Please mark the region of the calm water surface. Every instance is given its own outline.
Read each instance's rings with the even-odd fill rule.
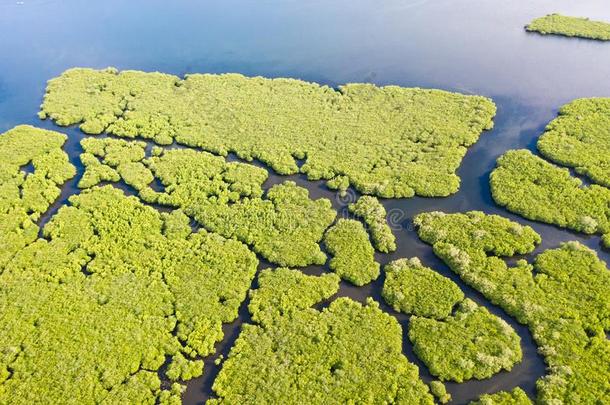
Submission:
[[[534,227],[544,238],[538,252],[567,240],[578,240],[597,250],[601,258],[609,262],[610,252],[601,249],[599,236],[586,237],[548,225],[528,222],[494,205],[489,192],[488,177],[497,157],[510,148],[535,149],[536,139],[561,105],[577,97],[610,96],[610,43],[526,34],[522,27],[532,18],[554,12],[610,21],[610,8],[606,0],[554,0],[501,2],[488,0],[291,1],[166,1],[154,0],[88,2],[83,0],[26,0],[21,2],[0,0],[0,133],[22,122],[55,129],[54,124],[36,119],[46,80],[73,66],[101,67],[114,66],[120,69],[156,70],[181,75],[193,72],[233,72],[271,77],[288,76],[335,86],[349,81],[439,88],[492,97],[499,107],[495,127],[470,149],[459,172],[463,182],[460,192],[446,199],[417,198],[384,202],[396,227],[398,252],[377,257],[382,264],[400,257],[419,256],[423,262],[456,281],[469,296],[512,324],[523,339],[524,360],[513,369],[486,380],[447,385],[456,403],[464,403],[482,394],[519,386],[535,396],[535,380],[544,373],[544,366],[528,331],[459,280],[432,253],[431,248],[418,240],[410,220],[416,213],[434,210],[453,212],[475,209],[500,214]],[[206,360],[205,375],[189,383],[183,402],[191,405],[208,399],[218,367],[213,364],[215,356]],[[340,213],[353,194],[342,200],[322,185],[293,175],[291,179],[309,188],[313,197],[329,197]],[[383,277],[363,289],[343,284],[339,295],[361,300],[371,295],[379,301]],[[241,323],[250,321],[244,304],[237,321],[225,326],[226,337],[217,350],[226,356],[239,331]],[[406,335],[408,318],[383,305],[404,326],[404,353],[420,367],[420,374],[427,382],[433,378],[414,355]],[[61,129],[71,136],[65,148],[83,173],[78,161],[80,130],[72,128]],[[66,185],[57,204],[41,220],[44,224],[68,196],[76,192],[77,178]],[[268,186],[287,179],[271,174]],[[326,269],[311,267],[304,271],[315,275]]]

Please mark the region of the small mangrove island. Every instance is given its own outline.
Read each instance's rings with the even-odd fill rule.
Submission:
[[[601,21],[594,21],[587,18],[566,16],[558,14],[550,14],[543,17],[536,18],[525,27],[527,31],[539,33],[545,35],[549,34],[570,37],[575,37],[605,41],[610,41],[610,23]]]

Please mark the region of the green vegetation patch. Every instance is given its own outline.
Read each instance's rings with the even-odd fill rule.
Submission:
[[[492,127],[496,108],[491,99],[441,91],[393,86],[379,87],[369,84],[347,84],[338,90],[293,79],[248,78],[237,74],[195,74],[186,76],[184,80],[172,75],[134,71],[119,72],[115,69],[96,70],[79,68],[65,71],[62,75],[49,81],[40,117],[49,117],[61,125],[79,124],[83,131],[90,134],[109,133],[128,138],[143,137],[164,145],[176,142],[223,155],[233,152],[245,160],[257,159],[267,164],[280,174],[306,173],[310,180],[327,179],[330,186],[345,189],[351,184],[362,193],[385,197],[446,196],[459,190],[459,178],[455,173],[468,147],[477,141],[482,131]],[[299,169],[297,158],[306,161]]]
[[[409,337],[414,345],[414,351],[418,356],[428,367],[431,374],[439,377],[442,381],[451,380],[461,383],[472,378],[483,379],[491,376],[502,370],[510,370],[522,357],[519,337],[510,325],[500,318],[488,312],[488,310],[467,298],[459,304],[456,314],[444,320],[438,320],[415,316],[411,317],[409,324]]]
[[[545,161],[526,150],[514,150],[506,153],[498,159],[496,169],[491,173],[490,180],[492,196],[498,204],[529,219],[553,224],[589,234],[597,233],[604,234],[603,240],[606,246],[610,246],[610,189],[596,185],[584,186],[580,180],[571,176],[568,169],[558,167]]]
[[[431,381],[429,384],[431,392],[438,401],[439,403],[443,404],[448,403],[451,399],[451,395],[446,391],[446,387],[442,382],[438,381]]]
[[[575,168],[577,173],[585,175],[596,183],[606,187],[610,187],[610,98],[587,98],[576,100],[562,107],[557,118],[549,123],[544,134],[538,140],[537,147],[541,154],[548,159],[561,165]]]
[[[408,259],[400,259],[392,262],[384,267],[386,275],[382,292],[384,300],[396,310],[408,314],[437,319],[444,319],[451,315],[453,307],[464,299],[464,295],[460,288],[451,280],[439,274],[433,270],[423,266],[417,258]]]
[[[526,394],[521,388],[517,387],[510,391],[502,391],[497,393],[491,394],[486,394],[481,396],[479,400],[470,402],[470,405],[530,405],[533,403]]]
[[[417,367],[409,362],[402,353],[402,333],[400,325],[393,317],[381,311],[376,303],[370,299],[365,306],[346,298],[339,298],[321,312],[314,309],[306,309],[278,319],[268,326],[244,325],[238,338],[212,387],[218,398],[209,403],[240,403],[253,404],[268,403],[299,404],[304,402],[313,404],[368,403],[380,404],[385,403],[432,404],[433,400],[426,385],[419,379]]]
[[[525,27],[527,31],[533,31],[542,34],[552,34],[570,37],[576,37],[606,41],[610,41],[610,23],[599,21],[592,21],[587,18],[563,16],[558,14],[551,14],[546,16],[535,19]]]
[[[152,157],[144,159],[144,143],[112,139],[85,139],[82,147],[91,153],[96,161],[93,166],[100,164],[113,170],[128,184],[138,190],[141,198],[146,202],[178,207],[209,230],[228,238],[235,238],[251,246],[253,250],[271,262],[286,266],[303,266],[326,263],[326,255],[320,250],[319,243],[325,231],[334,220],[336,213],[327,199],[311,200],[307,189],[288,181],[274,186],[263,196],[262,186],[268,175],[267,171],[249,164],[235,162],[227,163],[224,158],[209,153],[186,149],[170,150],[156,150]],[[156,178],[163,186],[163,191],[156,191],[149,186]],[[106,145],[104,150],[99,144]]]
[[[522,357],[519,337],[507,323],[470,300],[464,298],[463,292],[453,281],[422,265],[416,257],[410,260],[400,259],[385,266],[386,276],[382,293],[384,299],[398,311],[413,315],[409,322],[409,338],[413,343],[415,352],[429,368],[431,374],[445,381],[449,380],[461,382],[474,378],[481,379],[489,377],[503,370],[510,370]],[[473,218],[480,213],[472,213]]]
[[[307,189],[298,186],[294,183],[288,181],[270,188],[264,198],[247,198],[232,204],[220,204],[216,203],[204,205],[192,204],[185,205],[185,210],[208,229],[227,237],[234,237],[253,247],[251,248],[270,261],[285,266],[306,266],[312,264],[320,265],[326,263],[326,255],[321,251],[318,243],[326,230],[334,220],[336,213],[327,199],[311,200]]]
[[[367,225],[376,250],[385,253],[396,251],[395,237],[386,220],[386,210],[376,197],[370,196],[361,196],[356,202],[349,205],[348,209],[358,217],[362,218]]]
[[[281,316],[286,316],[298,310],[302,310],[331,297],[339,290],[340,278],[335,274],[325,274],[321,276],[306,275],[299,271],[285,268],[262,270],[258,277],[259,288],[250,291],[251,300],[248,307],[254,321],[266,325]]]
[[[414,224],[416,225],[419,237],[426,242],[433,245],[439,242],[444,242],[459,245],[467,241],[469,246],[495,256],[510,256],[529,253],[542,241],[540,237],[530,226],[524,226],[498,215],[488,215],[479,211],[472,211],[464,213],[446,214],[442,212],[431,212],[418,215],[414,218]]]
[[[504,260],[492,255],[511,246],[515,253],[521,253],[516,247],[529,245],[520,243],[515,232],[499,232],[496,240],[484,248],[477,239],[466,234],[461,238],[454,237],[458,227],[468,221],[471,227],[481,224],[483,230],[487,221],[472,219],[463,214],[451,214],[441,215],[434,213],[417,215],[416,222],[419,226],[419,235],[424,241],[433,244],[434,252],[467,283],[481,292],[493,303],[499,306],[530,329],[548,366],[548,374],[537,382],[538,400],[542,403],[602,403],[610,401],[610,342],[605,335],[610,329],[610,272],[604,263],[597,258],[595,252],[576,242],[563,243],[560,248],[548,250],[537,256],[533,266],[522,260],[514,267],[509,268]],[[514,227],[522,229],[521,236],[527,232],[526,228],[513,223]]]
[[[358,286],[361,286],[374,280],[379,276],[380,268],[374,257],[374,250],[364,227],[359,221],[341,218],[326,233],[324,237],[324,242],[328,252],[333,256],[329,264],[330,268],[342,278]]]
[[[67,154],[62,150],[62,146],[67,138],[64,134],[23,125],[14,128],[0,135],[0,270],[18,251],[36,240],[40,229],[35,222],[60,195],[60,187],[76,174],[75,168],[69,161]],[[24,170],[29,164],[33,169],[32,173]]]
[[[145,157],[146,142],[131,142],[109,138],[85,138],[81,142],[84,152],[80,157],[86,170],[78,184],[78,188],[90,188],[102,182],[117,182],[122,179],[129,185],[139,190],[149,185],[154,179],[149,170],[143,165],[142,161]]]
[[[182,389],[178,383],[169,389],[162,388],[158,373],[164,364],[168,365],[164,376],[171,380],[185,380],[202,374],[203,362],[198,358],[213,353],[215,343],[223,339],[222,324],[235,319],[256,271],[257,261],[255,255],[239,242],[205,232],[191,233],[188,217],[179,211],[163,214],[110,186],[88,190],[70,198],[71,205],[62,207],[43,230],[44,239],[39,239],[19,251],[3,268],[0,279],[0,403],[31,404],[43,399],[53,403],[178,403]]]

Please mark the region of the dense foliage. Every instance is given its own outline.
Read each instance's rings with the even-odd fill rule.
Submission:
[[[208,229],[227,237],[234,237],[252,246],[253,250],[272,262],[285,266],[302,266],[325,263],[327,257],[320,249],[318,244],[327,228],[334,220],[336,213],[327,199],[311,200],[307,189],[297,186],[292,182],[287,181],[269,189],[264,198],[247,198],[232,204],[221,203],[201,204],[196,203],[184,205],[184,209]]]
[[[587,176],[595,182],[606,187],[610,187],[610,98],[588,98],[576,100],[565,105],[560,109],[558,118],[550,122],[544,134],[539,138],[537,145],[539,152],[548,159],[562,165],[575,168],[576,172]]]
[[[358,286],[361,286],[375,280],[379,276],[380,270],[380,266],[375,260],[374,253],[374,249],[371,244],[365,229],[359,221],[341,218],[326,233],[324,237],[324,243],[329,253],[332,257],[329,264],[330,268],[342,278]]]
[[[311,200],[306,189],[289,182],[273,186],[263,197],[262,185],[269,175],[265,170],[251,165],[237,162],[227,163],[225,159],[211,154],[187,149],[165,150],[157,149],[152,157],[144,159],[144,143],[112,139],[84,139],[83,149],[92,156],[95,163],[87,165],[87,171],[82,180],[99,177],[95,175],[86,176],[90,169],[102,165],[116,172],[125,182],[138,190],[140,196],[144,201],[181,208],[207,229],[228,238],[235,238],[251,246],[253,250],[270,261],[285,266],[304,266],[312,264],[323,264],[327,258],[318,245],[327,227],[334,221],[336,213],[327,199]],[[156,178],[163,186],[163,190],[155,191],[150,185]],[[87,181],[88,186],[96,183]]]
[[[0,270],[21,249],[36,240],[39,230],[36,222],[40,217],[59,196],[61,185],[76,174],[75,169],[70,163],[66,154],[61,148],[66,139],[65,135],[24,125],[16,127],[0,135]],[[25,170],[31,164],[32,172]]]
[[[607,41],[610,41],[610,23],[599,21],[593,21],[586,18],[565,16],[557,14],[551,14],[546,16],[534,19],[531,23],[526,26],[526,30],[533,31],[543,34],[552,34],[573,37],[577,37]]]
[[[559,226],[590,234],[595,233],[605,234],[603,239],[606,246],[610,246],[610,189],[598,185],[584,186],[579,179],[571,176],[568,169],[558,167],[545,161],[526,150],[514,150],[506,153],[498,159],[496,169],[491,173],[490,180],[492,196],[498,204],[529,219],[555,224]]]
[[[215,343],[223,338],[222,323],[234,320],[254,276],[257,264],[256,257],[243,244],[203,231],[192,234],[188,217],[179,211],[163,214],[110,186],[88,190],[70,198],[71,206],[62,207],[44,229],[44,236],[21,250],[1,269],[0,282],[0,403],[32,404],[43,400],[54,403],[170,403],[180,403],[180,384],[162,390],[158,371],[167,363],[166,378],[174,380],[183,380],[202,374],[203,362],[195,358],[213,353]]]
[[[139,190],[150,184],[153,180],[152,175],[141,162],[145,157],[145,150],[146,144],[142,142],[131,142],[109,138],[85,138],[80,142],[84,152],[80,157],[86,170],[78,185],[81,188],[89,188],[105,181],[116,182],[122,179],[128,184]]]
[[[446,214],[442,212],[431,212],[418,215],[413,219],[420,238],[431,245],[442,242],[458,245],[467,242],[469,246],[475,249],[484,251],[494,256],[510,256],[529,253],[542,241],[540,237],[530,226],[524,226],[498,215],[488,215],[479,211],[472,211],[464,213]]]
[[[501,370],[510,370],[515,363],[521,360],[520,338],[507,323],[465,297],[461,290],[453,281],[422,265],[416,257],[410,260],[402,259],[392,262],[385,267],[386,277],[382,293],[384,299],[398,311],[413,315],[409,323],[409,338],[413,342],[415,354],[429,367],[430,373],[444,381],[449,380],[460,382],[473,378],[481,379],[489,377]]]
[[[491,100],[478,96],[469,96],[437,90],[412,89],[393,86],[379,87],[369,84],[347,84],[337,91],[329,87],[292,79],[249,78],[236,74],[194,74],[182,79],[172,75],[134,71],[109,70],[71,69],[49,81],[40,117],[49,117],[61,125],[80,124],[82,131],[92,134],[105,132],[131,138],[138,136],[149,138],[160,144],[179,143],[224,155],[232,151],[245,160],[257,159],[269,165],[280,174],[306,173],[309,179],[327,179],[331,187],[345,189],[351,184],[361,192],[385,197],[446,196],[457,191],[460,182],[455,173],[468,147],[476,142],[482,131],[492,127],[496,108]],[[296,159],[302,159],[306,162],[299,168]]]
[[[438,381],[431,381],[429,384],[431,393],[435,396],[439,403],[443,404],[448,403],[451,399],[451,395],[446,391],[446,387],[442,382]]]
[[[486,308],[478,305],[469,299],[465,299],[458,306],[455,314],[443,320],[439,320],[416,316],[411,317],[409,324],[409,337],[413,344],[415,353],[428,367],[431,374],[437,376],[443,381],[450,380],[458,382],[462,382],[473,378],[482,379],[492,376],[502,370],[510,370],[522,357],[519,335],[502,319],[488,312]]]
[[[423,266],[417,258],[408,259],[400,259],[392,262],[384,267],[386,275],[382,292],[384,300],[396,310],[408,314],[437,319],[444,319],[451,315],[453,307],[464,299],[464,295],[460,288],[449,279],[428,268]]]
[[[533,231],[505,219],[493,238],[482,245],[473,233],[462,233],[463,228],[473,229],[480,226],[483,231],[490,222],[477,216],[432,213],[418,215],[415,222],[419,227],[419,235],[424,241],[433,244],[434,252],[467,283],[483,293],[490,300],[529,328],[548,366],[548,374],[537,382],[538,400],[542,403],[604,403],[610,401],[610,342],[605,335],[610,329],[610,271],[592,250],[576,242],[565,243],[559,248],[546,251],[537,256],[533,265],[521,260],[513,267],[508,267],[505,261],[494,255],[524,253],[533,250],[537,235],[523,238]]]
[[[294,312],[287,316],[278,317],[275,322],[264,326],[245,325],[214,383],[213,389],[219,398],[209,403],[226,403],[255,404],[266,403],[299,404],[305,402],[313,404],[334,404],[357,403],[377,404],[390,403],[419,404],[432,404],[433,400],[426,385],[419,379],[417,367],[409,362],[402,353],[402,333],[400,325],[393,317],[381,311],[376,303],[370,299],[365,306],[348,298],[339,298],[321,312],[314,309],[307,309]]]
[[[503,391],[497,393],[491,394],[487,394],[483,395],[476,401],[471,402],[470,405],[530,405],[533,403],[526,394],[521,388],[517,387],[511,391],[507,392]]]
[[[367,225],[369,231],[375,248],[379,251],[385,253],[392,252],[396,250],[395,238],[386,220],[386,210],[376,197],[370,196],[361,196],[356,202],[349,205],[348,209],[358,217],[362,218]]]
[[[365,306],[343,297],[319,311],[310,307],[336,294],[340,277],[361,287],[380,276],[374,249],[387,254],[397,248],[381,202],[367,194],[347,208],[366,224],[350,219],[338,219],[327,199],[311,200],[307,190],[290,181],[262,190],[269,173],[256,166],[224,159],[231,151],[247,161],[260,160],[281,174],[306,173],[309,179],[325,179],[329,187],[344,190],[351,185],[361,192],[382,197],[445,196],[458,190],[456,171],[466,151],[492,123],[495,107],[489,99],[440,91],[351,84],[337,90],[296,80],[248,78],[238,75],[190,75],[183,80],[171,75],[130,71],[74,69],[49,82],[41,114],[64,126],[79,123],[86,133],[152,139],[162,146],[174,142],[204,150],[148,148],[145,142],[104,137],[83,139],[81,194],[70,198],[39,234],[38,219],[60,195],[60,187],[76,173],[61,147],[67,138],[61,134],[20,125],[0,137],[0,403],[34,403],[43,398],[49,402],[179,404],[185,381],[203,374],[203,360],[223,337],[222,323],[234,321],[253,281],[258,261],[244,243],[270,262],[293,267],[326,263],[321,240],[332,257],[328,266],[336,273],[313,276],[283,267],[261,271],[248,308],[256,325],[246,324],[214,384],[215,403],[347,403],[430,403],[450,401],[443,382],[432,381],[429,390],[403,354],[401,325],[370,299]],[[530,329],[549,367],[547,376],[537,382],[540,403],[610,403],[610,273],[594,252],[573,241],[538,255],[533,265],[520,260],[511,268],[499,257],[530,253],[541,240],[533,230],[500,217],[474,212],[463,214],[426,213],[414,218],[420,236],[460,277]],[[526,151],[512,151],[500,158],[491,178],[492,193],[497,202],[524,216],[589,233],[601,233],[610,247],[610,99],[582,99],[566,105],[537,143],[543,156],[587,176],[600,185],[583,187],[579,179]],[[415,352],[440,380],[464,381],[508,370],[521,358],[520,339],[507,323],[466,298],[456,284],[413,259],[400,259],[387,265],[383,297],[394,309],[411,315],[408,334]],[[522,389],[481,396],[480,404],[531,403]],[[142,201],[102,183],[121,181],[133,188]],[[142,202],[178,208],[163,214]],[[206,230],[192,232],[191,217]]]
[[[259,288],[250,291],[251,300],[248,307],[254,321],[266,325],[281,316],[286,316],[298,310],[302,310],[331,297],[338,291],[340,278],[335,274],[330,273],[319,276],[307,275],[299,271],[285,268],[278,268],[274,270],[270,269],[262,270],[258,277]]]

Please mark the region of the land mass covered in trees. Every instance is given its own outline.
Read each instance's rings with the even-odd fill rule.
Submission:
[[[587,177],[596,184],[586,185],[578,178],[572,175],[569,170],[550,163],[526,150],[516,150],[508,151],[498,159],[497,166],[491,174],[490,181],[492,196],[498,204],[529,219],[550,223],[589,234],[602,234],[602,243],[610,248],[610,99],[606,98],[577,99],[561,108],[559,116],[549,124],[537,144],[540,153],[549,160],[574,169],[576,173]]]
[[[82,141],[85,171],[78,185],[85,190],[69,199],[41,230],[35,222],[59,196],[60,186],[77,173],[62,148],[66,136],[22,125],[0,136],[2,207],[0,243],[4,250],[0,272],[0,348],[0,402],[33,403],[42,398],[59,403],[68,400],[83,402],[180,404],[185,382],[203,373],[203,358],[214,352],[214,345],[223,338],[222,323],[234,321],[254,279],[259,260],[244,242],[269,259],[300,265],[309,264],[308,257],[326,258],[317,245],[337,215],[327,200],[309,201],[306,190],[289,183],[274,186],[265,194],[261,188],[267,172],[244,163],[231,163],[205,152],[154,149],[148,157],[144,142],[107,138],[87,138]],[[319,324],[321,334],[327,329],[327,353],[335,353],[332,364],[317,363],[318,355],[310,351],[306,368],[327,367],[336,387],[320,398],[385,398],[389,400],[433,402],[427,386],[419,379],[417,369],[402,354],[402,335],[398,323],[371,301],[365,307],[348,299],[340,299],[321,312],[308,308],[338,292],[339,277],[332,273],[311,277],[296,270],[281,268],[261,271],[249,305],[256,333],[293,338],[284,359],[305,351],[302,339],[308,339],[301,328]],[[380,266],[373,261],[374,250],[363,224],[354,220],[340,220],[336,225],[347,224],[347,234],[338,233],[334,247],[342,271],[361,270],[358,263],[350,265],[348,253],[367,248],[364,258],[371,261],[377,276]],[[210,218],[201,219],[200,209],[233,210],[215,224]],[[105,183],[121,181],[135,190],[141,199]],[[214,230],[192,230],[190,215]],[[281,385],[302,374],[299,369],[287,370]],[[149,203],[174,206],[180,209],[161,213]],[[353,231],[359,237],[355,250],[347,238]],[[255,356],[265,355],[260,350],[264,339],[255,345]],[[354,373],[368,377],[371,381],[352,380]],[[366,358],[379,358],[367,368],[362,366]],[[215,387],[222,400],[222,376]],[[356,346],[362,349],[350,360],[349,355]],[[239,341],[249,338],[246,325]],[[263,390],[260,399],[276,395]],[[232,369],[232,356],[223,375]],[[320,380],[310,382],[319,391]],[[211,219],[220,215],[208,212]]]
[[[537,381],[538,399],[539,403],[602,403],[610,401],[610,342],[605,335],[610,329],[610,271],[592,250],[577,242],[567,242],[558,248],[547,250],[536,256],[533,265],[521,259],[512,268],[501,258],[531,252],[540,240],[540,236],[529,227],[525,227],[502,217],[475,212],[463,214],[446,214],[434,212],[417,215],[415,221],[420,238],[433,246],[434,253],[466,282],[529,328],[548,366],[547,375]]]
[[[272,187],[264,194],[262,186],[268,175],[265,170],[249,164],[236,162],[227,163],[224,158],[205,152],[188,149],[166,150],[155,148],[151,157],[145,158],[144,142],[107,138],[87,138],[82,141],[84,153],[81,157],[86,167],[85,173],[79,184],[80,187],[91,187],[102,181],[116,181],[121,180],[138,191],[140,197],[146,202],[180,208],[207,229],[228,238],[235,238],[251,246],[253,250],[271,262],[286,266],[306,266],[312,264],[324,264],[327,256],[321,251],[318,243],[336,215],[328,199],[311,200],[306,189],[288,181]],[[155,190],[151,185],[157,179],[162,186],[160,191]]]
[[[455,173],[468,148],[477,141],[482,131],[492,128],[496,108],[491,99],[442,91],[393,86],[379,87],[369,84],[348,84],[337,89],[293,79],[248,78],[237,74],[192,74],[182,79],[168,74],[127,71],[119,72],[115,69],[96,70],[79,68],[69,70],[49,81],[40,116],[50,118],[60,125],[80,124],[80,129],[89,134],[108,133],[129,138],[144,137],[166,146],[174,142],[223,155],[233,152],[243,159],[263,161],[280,174],[305,173],[311,180],[326,179],[330,187],[345,190],[350,184],[363,193],[385,197],[446,196],[459,190],[459,178]]]
[[[549,15],[535,19],[525,27],[527,31],[536,32],[545,35],[550,34],[571,37],[576,37],[606,41],[610,41],[610,23],[601,21],[594,21],[587,18],[579,17],[564,16],[559,14],[549,14]]]
[[[395,236],[387,222],[386,215],[386,210],[377,198],[373,196],[362,196],[355,202],[348,206],[349,211],[358,217],[362,218],[366,224],[370,233],[375,249],[383,253],[388,253],[396,250]]]
[[[176,384],[171,390],[161,387],[160,376],[172,381],[184,381],[202,374],[204,362],[199,359],[213,352],[215,343],[223,338],[222,323],[233,321],[255,274],[258,261],[244,244],[203,231],[192,234],[188,217],[179,211],[162,214],[110,185],[71,197],[69,206],[62,207],[43,230],[43,238],[32,241],[3,266],[0,276],[0,320],[3,332],[0,336],[0,402],[31,404],[42,399],[61,404],[69,399],[81,403],[107,402],[112,403],[174,403],[179,401],[182,388]],[[160,370],[167,364],[165,374]]]
[[[306,402],[315,404],[340,403],[382,403],[433,404],[433,398],[427,386],[419,379],[417,367],[408,361],[402,352],[402,330],[396,319],[380,310],[378,304],[371,299],[364,305],[347,298],[339,298],[322,311],[306,309],[278,318],[271,324],[245,325],[212,387],[219,398],[210,403],[245,403],[249,404],[272,403],[299,404],[306,398]]]
[[[50,81],[40,115],[63,125],[79,124],[87,134],[111,133],[111,137],[88,137],[82,140],[80,191],[43,226],[36,224],[77,171],[62,148],[66,135],[22,125],[0,136],[0,394],[0,402],[31,404],[42,398],[51,402],[179,404],[186,382],[203,374],[204,361],[224,337],[223,325],[236,319],[240,308],[247,308],[252,317],[242,328],[213,385],[212,403],[431,403],[451,400],[443,382],[487,378],[521,361],[520,338],[509,324],[466,296],[456,283],[414,259],[398,259],[384,267],[383,299],[394,309],[410,316],[405,330],[371,298],[361,302],[336,295],[344,280],[361,287],[382,275],[374,252],[393,253],[397,245],[379,197],[444,196],[456,191],[460,182],[455,173],[467,149],[491,123],[496,108],[489,99],[440,91],[354,84],[335,89],[291,79],[248,78],[238,75],[191,75],[182,80],[175,76],[131,71],[73,69]],[[477,212],[450,214],[433,212],[418,215],[414,220],[420,238],[464,281],[530,329],[548,366],[548,374],[538,381],[538,400],[543,403],[609,401],[610,273],[594,252],[573,241],[539,254],[531,264],[521,260],[510,268],[502,258],[531,253],[542,240],[534,230],[498,216]],[[568,171],[524,151],[512,151],[501,157],[490,181],[495,201],[525,216],[590,233],[610,234],[608,99],[586,99],[565,106],[537,145],[544,157],[598,183],[586,187]],[[328,199],[311,199],[307,189],[288,181],[266,188],[267,170],[248,163],[256,158],[282,174],[306,173],[309,179],[326,179],[330,187],[344,190],[351,185],[364,194],[346,210],[358,219],[340,218]],[[481,397],[478,403],[531,403],[519,387]],[[438,381],[424,383],[417,368],[403,353],[404,337]],[[295,268],[327,264],[330,271],[314,276]],[[258,257],[280,266],[258,271]],[[227,153],[236,153],[243,161],[227,162]],[[174,142],[198,149],[176,148]]]
[[[461,290],[453,281],[422,265],[418,259],[414,258],[409,260],[402,259],[392,262],[385,267],[386,275],[383,290],[383,298],[397,310],[412,315],[409,322],[409,337],[419,358],[428,366],[430,373],[444,381],[449,380],[460,382],[473,378],[482,379],[489,377],[502,370],[510,370],[522,357],[519,336],[505,321],[490,313],[485,308],[466,298]]]

